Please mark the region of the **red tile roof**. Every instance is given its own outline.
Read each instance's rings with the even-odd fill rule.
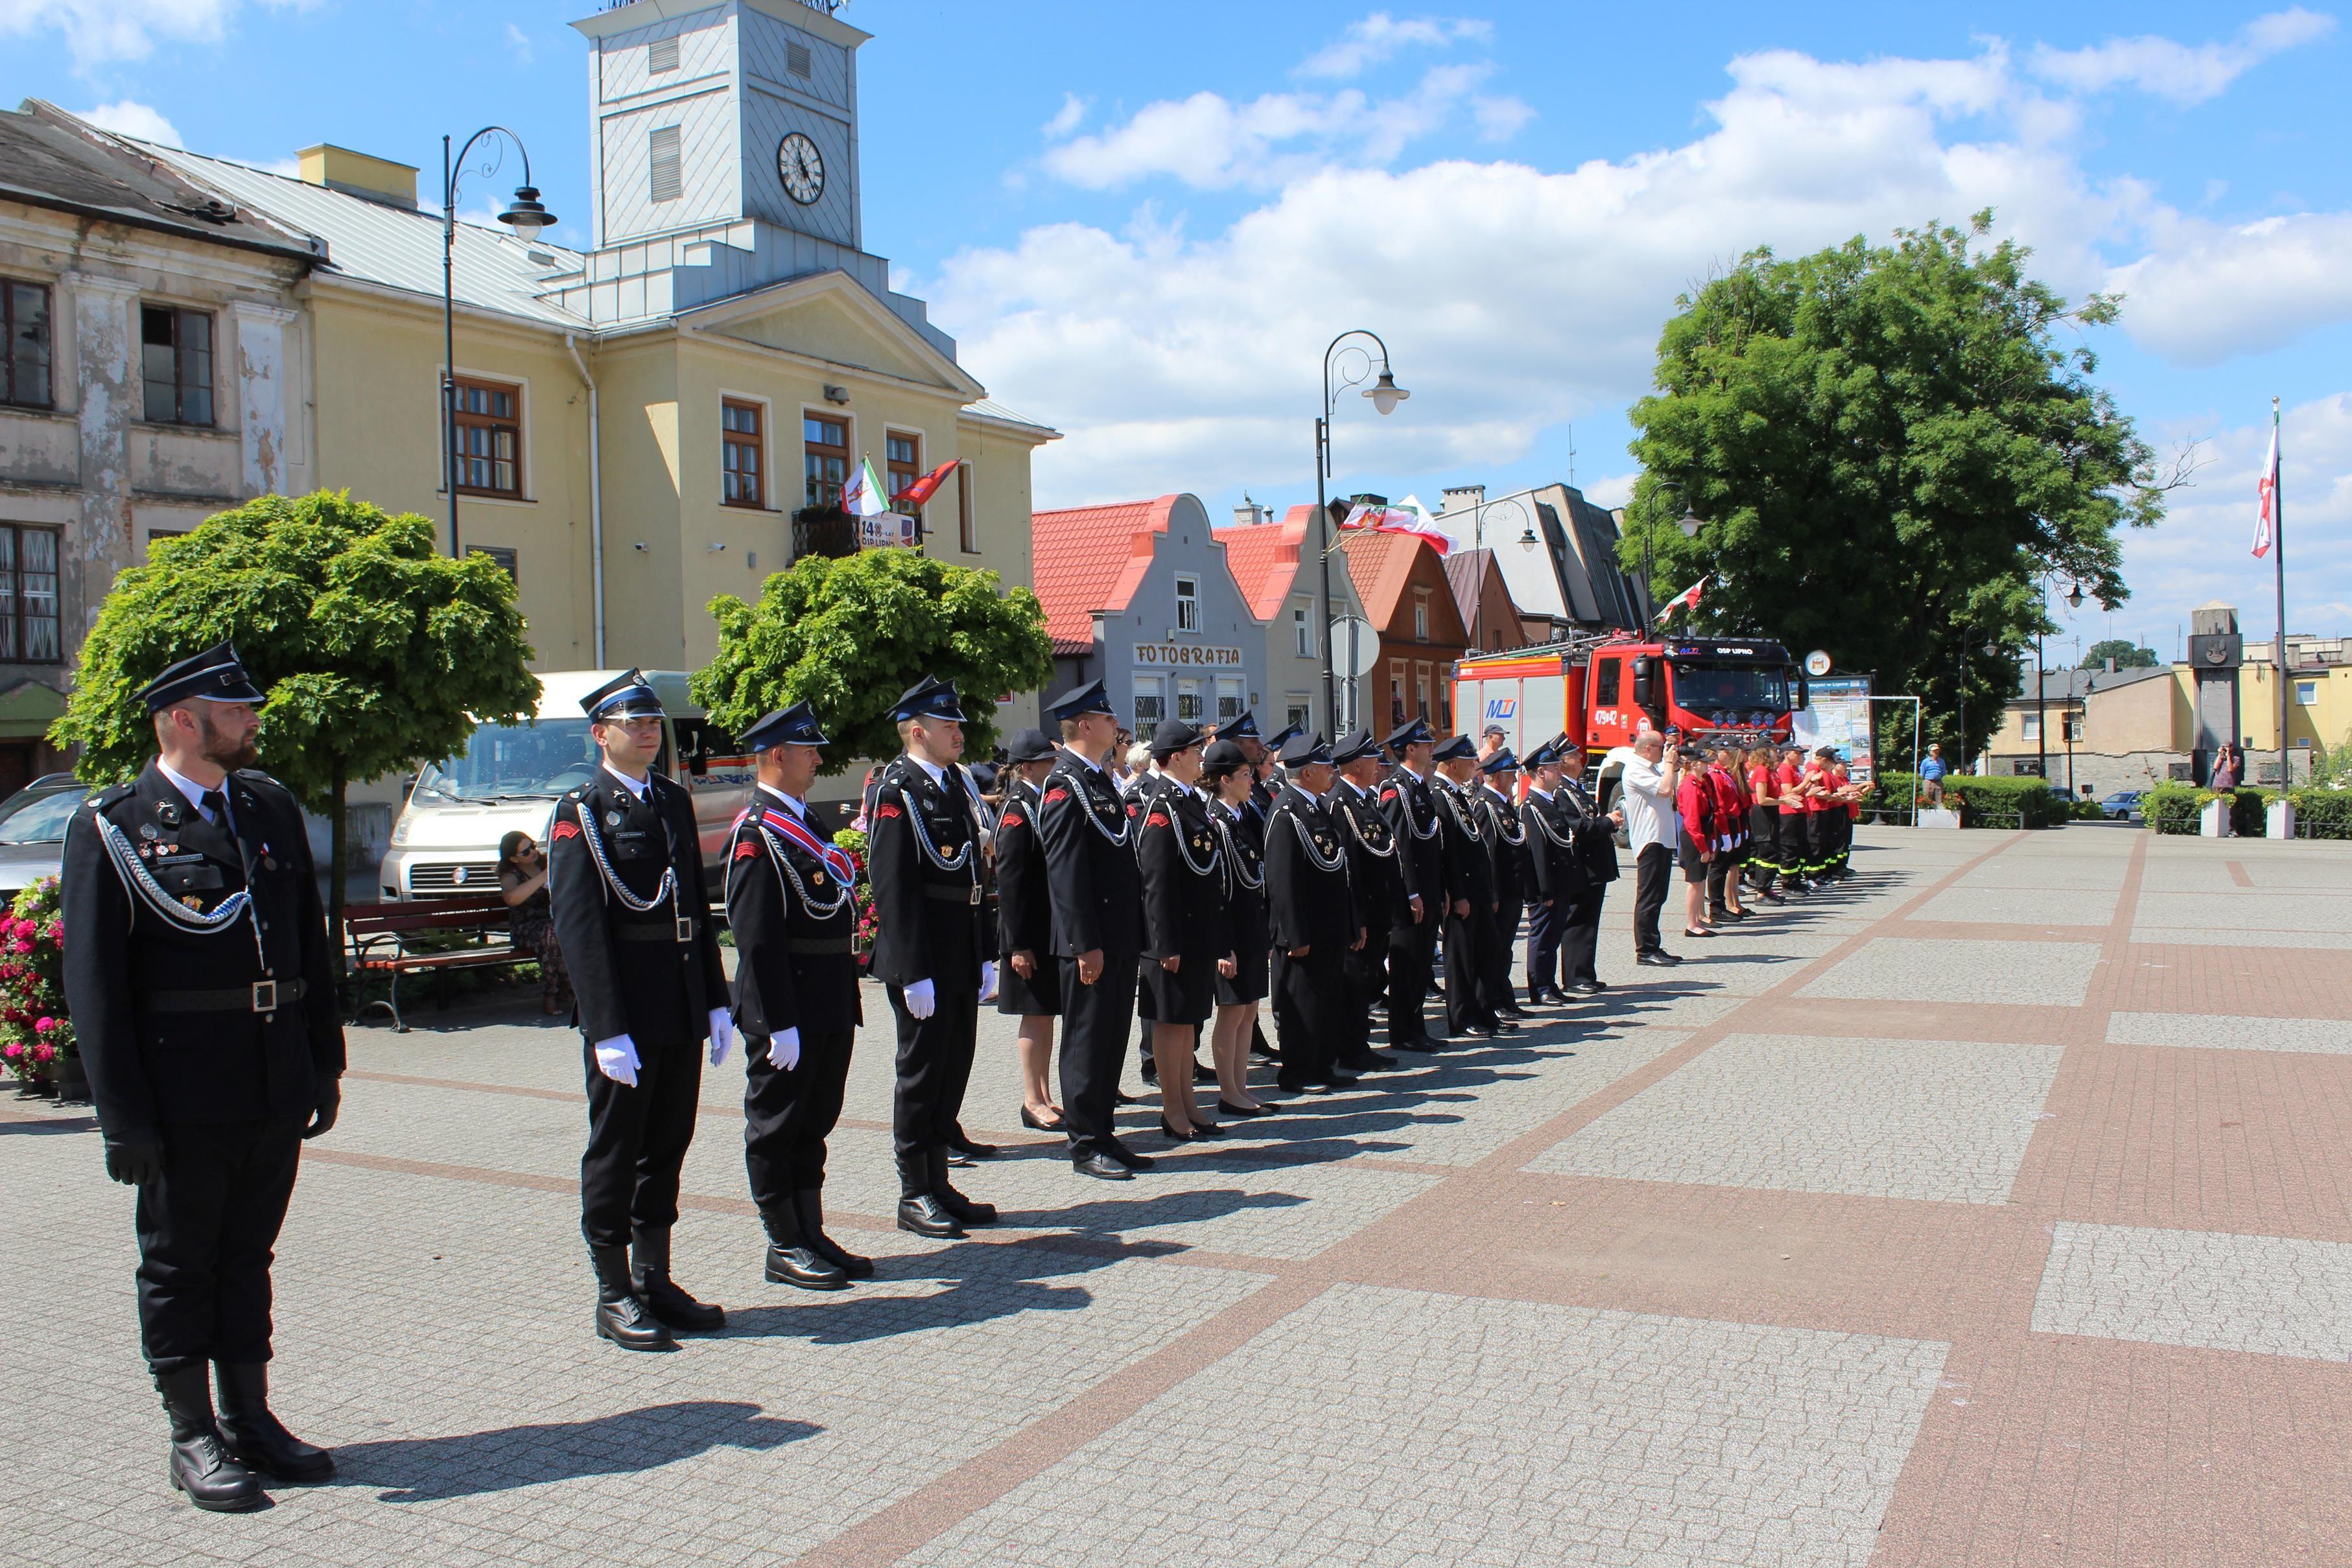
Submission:
[[[1381,532],[1367,529],[1350,537],[1345,549],[1339,552],[1347,561],[1353,587],[1370,622],[1386,635],[1396,623],[1404,592],[1412,579],[1417,559],[1425,554],[1433,561],[1437,559],[1433,546],[1410,534]]]
[[[1056,655],[1075,656],[1093,651],[1093,616],[1097,612],[1123,612],[1150,565],[1158,534],[1165,532],[1178,496],[1171,494],[1152,500],[1040,512],[1033,515],[1033,582],[1046,612],[1048,629]]]
[[[1276,619],[1297,578],[1306,530],[1315,510],[1311,504],[1290,507],[1283,522],[1215,528],[1213,537],[1225,545],[1228,567],[1254,616],[1262,622]]]

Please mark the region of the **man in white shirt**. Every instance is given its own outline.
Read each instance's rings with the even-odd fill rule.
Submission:
[[[1679,781],[1678,764],[1665,756],[1664,737],[1654,729],[1642,732],[1623,758],[1621,778],[1628,841],[1636,856],[1636,894],[1633,917],[1637,964],[1669,967],[1682,960],[1662,949],[1658,920],[1666,898],[1681,834],[1675,802]]]

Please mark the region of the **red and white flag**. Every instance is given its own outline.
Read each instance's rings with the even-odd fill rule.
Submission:
[[[1679,610],[1695,610],[1700,601],[1704,589],[1710,579],[1702,578],[1660,609],[1657,618],[1661,622]]]
[[[2252,552],[2257,558],[2265,557],[2274,543],[2278,514],[2280,461],[2278,413],[2274,408],[2273,435],[2265,465],[2258,484],[2258,512],[2257,528]]]
[[[1357,504],[1339,526],[1342,531],[1361,530],[1414,537],[1429,544],[1441,558],[1450,554],[1454,542],[1449,536],[1427,525],[1425,515],[1417,508]]]

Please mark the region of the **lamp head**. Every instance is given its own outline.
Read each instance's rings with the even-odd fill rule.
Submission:
[[[2079,582],[2071,585],[2067,601],[2071,608],[2079,609],[2084,601],[2084,596]]]
[[[524,243],[534,241],[541,231],[553,225],[557,219],[541,204],[539,189],[527,185],[518,187],[511,207],[499,215],[499,221],[509,225]]]
[[[1517,542],[1524,548],[1535,548],[1539,542],[1530,522],[1523,525],[1523,531]]]
[[[1703,520],[1693,511],[1686,508],[1685,515],[1678,521],[1678,527],[1685,538],[1696,538],[1703,527]]]
[[[1397,404],[1411,395],[1408,391],[1395,384],[1391,371],[1383,368],[1373,387],[1368,389],[1361,394],[1373,402],[1377,412],[1383,415],[1390,414]]]

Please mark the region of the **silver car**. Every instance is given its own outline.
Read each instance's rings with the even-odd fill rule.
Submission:
[[[9,898],[42,877],[60,875],[64,839],[70,816],[88,798],[91,789],[68,774],[52,774],[39,779],[0,803],[0,895]]]

